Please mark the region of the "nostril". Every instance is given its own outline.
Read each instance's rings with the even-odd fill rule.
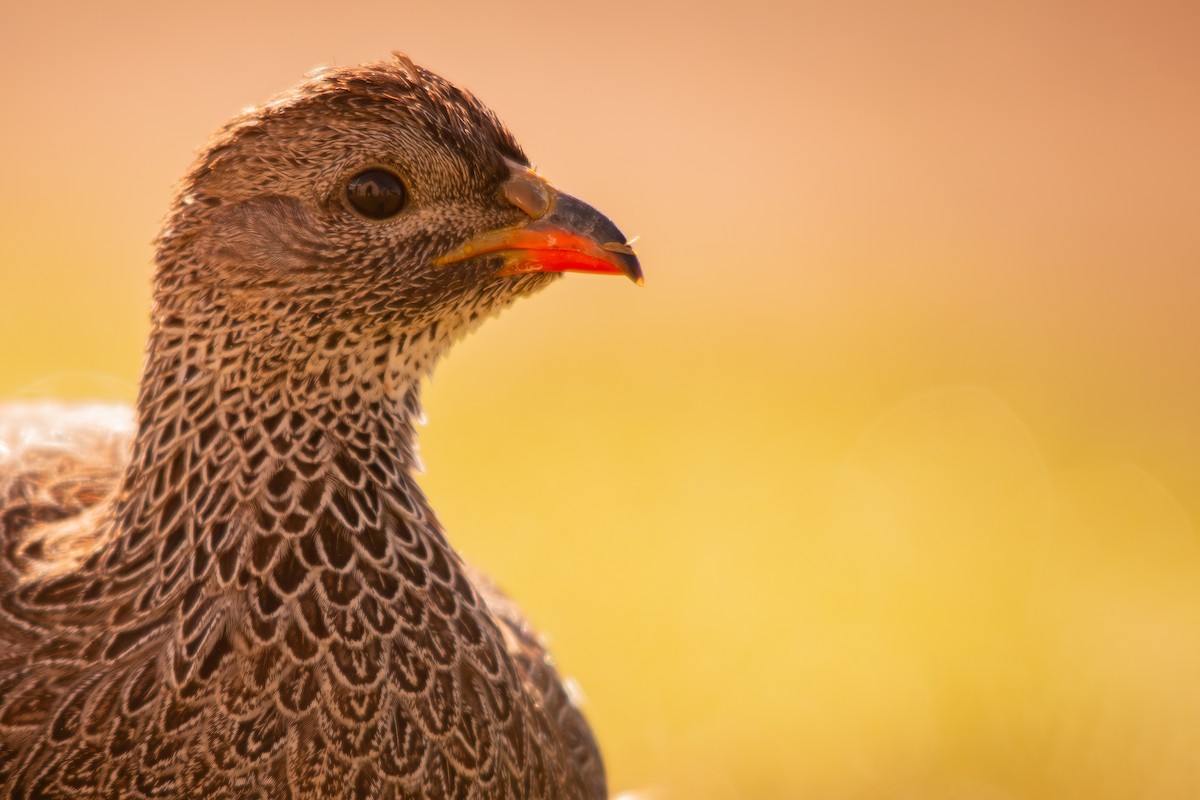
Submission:
[[[526,174],[517,174],[507,181],[504,187],[504,196],[513,205],[523,211],[535,220],[542,218],[548,213],[551,204],[550,192],[545,182],[535,176]]]

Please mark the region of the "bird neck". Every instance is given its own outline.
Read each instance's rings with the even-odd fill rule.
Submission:
[[[125,533],[127,558],[145,541],[159,539],[160,554],[190,539],[193,548],[204,545],[210,531],[221,531],[222,541],[207,542],[210,552],[249,552],[224,540],[228,533],[237,544],[277,535],[296,536],[311,531],[318,520],[334,512],[344,533],[385,527],[383,506],[391,504],[416,519],[432,518],[412,475],[418,467],[414,429],[419,416],[419,382],[435,356],[436,331],[401,331],[388,335],[325,326],[308,333],[269,319],[191,318],[160,312],[150,339],[138,403],[138,424],[131,460],[117,498],[117,521]]]

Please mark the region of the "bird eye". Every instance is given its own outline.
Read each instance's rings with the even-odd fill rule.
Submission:
[[[347,197],[352,207],[362,215],[371,219],[380,220],[394,216],[404,207],[407,197],[406,189],[398,177],[390,172],[380,169],[370,169],[356,175],[349,182],[346,189]]]

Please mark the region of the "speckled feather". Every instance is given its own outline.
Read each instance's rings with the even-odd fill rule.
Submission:
[[[542,648],[513,605],[455,554],[413,477],[419,383],[439,355],[480,320],[553,279],[548,275],[497,278],[487,258],[439,270],[430,260],[479,232],[512,223],[522,213],[496,196],[510,164],[526,162],[512,135],[474,97],[403,58],[372,65],[323,71],[280,99],[247,113],[220,131],[184,180],[158,244],[152,328],[134,421],[113,408],[0,407],[0,789],[11,798],[490,798],[604,798],[605,781],[596,742]],[[358,168],[382,165],[404,178],[412,208],[388,226],[362,220],[344,206],[344,177]]]

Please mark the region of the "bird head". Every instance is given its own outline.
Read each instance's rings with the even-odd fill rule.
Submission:
[[[639,261],[616,226],[588,204],[560,192],[532,170],[521,147],[493,113],[470,94],[401,55],[381,63],[317,71],[294,90],[235,119],[216,134],[185,179],[159,242],[155,305],[160,318],[179,319],[199,309],[256,322],[276,340],[310,339],[333,330],[360,337],[425,330],[438,325],[448,337],[568,271],[623,275],[641,284]]]

